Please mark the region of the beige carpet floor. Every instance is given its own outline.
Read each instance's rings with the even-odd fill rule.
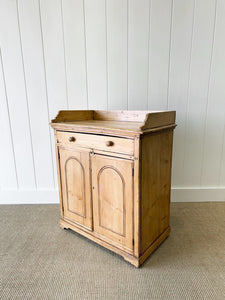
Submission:
[[[171,234],[166,240],[152,255],[139,270],[134,267],[115,254],[71,231],[66,231],[59,228],[59,205],[24,205],[0,206],[0,279],[0,299],[117,299],[216,299],[225,299],[225,203],[173,203],[171,209]]]

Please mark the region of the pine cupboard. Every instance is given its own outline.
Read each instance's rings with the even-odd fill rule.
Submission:
[[[67,229],[71,229],[122,256],[126,260],[138,268],[148,257],[162,242],[169,235],[170,229],[169,222],[170,208],[171,171],[173,132],[175,125],[175,111],[95,111],[91,110],[75,111],[60,111],[50,125],[54,128],[57,163],[61,213],[60,226]]]

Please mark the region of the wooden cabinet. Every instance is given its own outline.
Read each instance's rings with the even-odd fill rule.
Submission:
[[[60,111],[51,124],[55,132],[61,214],[60,224],[62,228],[68,228],[77,232],[124,257],[124,259],[139,267],[170,233],[169,219],[171,178],[171,167],[173,132],[175,125],[175,111],[162,112],[140,111],[89,111]]]

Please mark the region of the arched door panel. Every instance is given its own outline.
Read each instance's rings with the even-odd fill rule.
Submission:
[[[60,172],[61,174],[62,188],[63,208],[64,218],[81,225],[86,227],[92,230],[92,214],[91,203],[90,180],[89,153],[90,152],[81,151],[74,149],[73,150],[67,149],[60,149]]]
[[[132,174],[133,162],[129,160],[97,155],[93,155],[91,163],[92,163],[93,207],[94,231],[111,240],[121,245],[125,248],[132,249],[134,244],[132,242],[133,236],[132,220],[133,216],[133,179]]]

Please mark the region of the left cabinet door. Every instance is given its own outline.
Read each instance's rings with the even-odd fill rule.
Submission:
[[[90,153],[87,151],[79,151],[79,149],[65,149],[59,148],[59,167],[61,182],[61,193],[63,208],[63,218],[66,220],[71,221],[77,224],[85,227],[92,230],[92,218],[90,182]]]

